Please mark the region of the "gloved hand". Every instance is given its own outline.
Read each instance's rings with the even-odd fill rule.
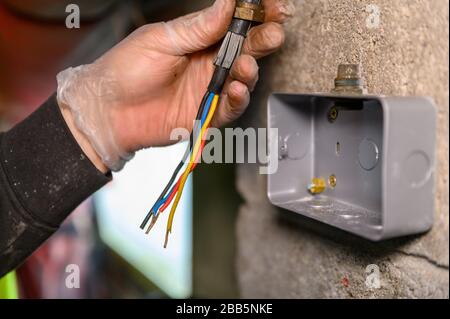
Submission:
[[[217,0],[212,7],[165,23],[156,23],[141,27],[92,64],[67,69],[59,74],[57,96],[64,118],[85,152],[101,170],[107,171],[103,164],[115,171],[120,170],[136,151],[145,147],[166,145],[175,142],[168,139],[173,128],[191,129],[197,110],[214,70],[213,62],[218,50],[217,44],[225,34],[234,13],[235,0]],[[253,28],[246,39],[241,56],[236,60],[224,90],[212,125],[219,126],[235,119],[243,113],[249,102],[249,92],[253,90],[258,78],[258,67],[255,59],[269,54],[280,48],[284,41],[284,32],[281,25],[293,12],[292,5],[285,0],[268,0],[264,2],[266,22]]]

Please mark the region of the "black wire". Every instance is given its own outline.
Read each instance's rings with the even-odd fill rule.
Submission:
[[[202,100],[196,116],[196,121],[193,129],[191,133],[188,147],[182,159],[176,168],[169,181],[157,200],[144,219],[140,227],[143,230],[150,219],[159,201],[161,201],[169,190],[188,157],[193,146],[194,133],[197,129],[198,124],[201,119],[206,103],[211,92],[207,91]]]

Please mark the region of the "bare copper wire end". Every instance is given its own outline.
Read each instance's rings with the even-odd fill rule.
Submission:
[[[164,248],[167,248],[169,233],[171,232],[168,230],[167,229],[165,237]]]
[[[146,234],[150,234],[149,233],[156,223],[157,219],[158,221],[159,214],[159,212],[157,215],[153,215],[150,223],[148,228],[146,232]]]

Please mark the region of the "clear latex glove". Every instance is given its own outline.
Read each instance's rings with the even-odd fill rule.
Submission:
[[[157,23],[144,26],[138,29],[92,64],[67,69],[58,75],[58,102],[67,121],[74,124],[71,130],[79,130],[89,142],[91,146],[107,167],[114,171],[120,170],[136,151],[145,147],[166,145],[174,142],[169,139],[171,131],[175,128],[186,128],[191,130],[198,107],[213,73],[213,61],[217,52],[217,44],[225,34],[234,12],[235,0],[217,0],[214,5],[204,10],[164,23]],[[284,41],[284,32],[281,25],[293,12],[293,6],[284,0],[265,0],[266,22],[251,29],[244,45],[242,55],[237,59],[230,73],[230,77],[225,86],[213,125],[219,126],[235,119],[242,114],[249,102],[250,91],[254,88],[258,77],[258,67],[255,59],[269,54],[280,48]]]

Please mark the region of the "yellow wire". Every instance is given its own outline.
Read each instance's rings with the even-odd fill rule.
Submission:
[[[210,110],[203,126],[200,134],[195,144],[193,151],[191,155],[190,162],[183,174],[180,183],[178,190],[177,195],[171,208],[168,221],[166,233],[166,240],[165,247],[167,243],[167,235],[171,232],[174,216],[176,209],[181,197],[183,190],[185,184],[198,153],[204,134],[208,127],[211,121],[216,109],[219,99],[219,95],[215,95],[212,102]]]

